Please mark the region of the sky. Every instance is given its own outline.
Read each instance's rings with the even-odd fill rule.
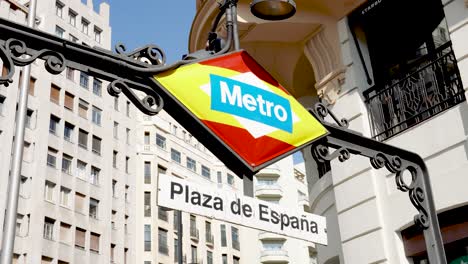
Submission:
[[[178,60],[182,57],[182,55],[188,53],[188,38],[191,26],[195,13],[195,0],[107,0],[110,5],[110,22],[112,29],[112,49],[116,43],[121,42],[126,45],[128,51],[141,47],[147,44],[154,44],[160,46],[166,54],[168,63]],[[97,3],[102,1],[95,1],[95,7]]]
[[[121,42],[126,45],[128,51],[141,47],[147,44],[155,44],[161,47],[167,55],[167,64],[180,59],[183,55],[188,53],[188,40],[190,29],[195,13],[195,0],[107,0],[110,4],[110,22],[112,29],[112,49],[116,43]],[[293,155],[294,163],[298,163],[303,161],[302,156],[299,151]],[[102,0],[95,2],[96,8]]]

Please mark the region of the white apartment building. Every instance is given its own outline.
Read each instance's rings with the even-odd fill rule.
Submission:
[[[136,199],[135,216],[135,224],[131,233],[136,233],[135,240],[136,263],[152,264],[157,263],[177,263],[177,242],[180,237],[177,230],[176,212],[157,206],[157,190],[158,176],[163,174],[181,178],[196,183],[213,186],[227,192],[242,192],[242,181],[230,171],[200,143],[163,110],[156,116],[151,117],[142,115],[137,131],[137,146],[138,158],[136,162],[136,182],[135,195]],[[251,238],[250,233],[247,229],[240,226],[197,215],[182,212],[183,236],[183,263],[212,264],[250,263],[243,255],[251,244],[241,244],[241,241],[249,241],[247,237]]]
[[[468,236],[467,195],[467,117],[466,90],[468,86],[468,2],[463,0],[390,0],[320,0],[314,1],[296,0],[297,13],[285,21],[269,21],[258,19],[251,14],[248,0],[239,0],[238,7],[240,45],[264,67],[294,96],[306,107],[313,107],[320,97],[339,118],[347,118],[350,122],[349,128],[380,141],[418,153],[426,162],[431,180],[431,184],[448,263],[464,263],[468,260],[467,245]],[[414,217],[417,213],[406,192],[399,191],[393,174],[384,169],[374,170],[368,159],[355,155],[342,164],[337,159],[328,164],[316,163],[309,148],[304,153],[311,212],[325,216],[327,220],[328,246],[317,246],[317,262],[326,264],[345,263],[359,264],[366,263],[428,263],[426,248],[421,230],[414,225]],[[190,34],[189,47],[190,52],[203,48],[213,19],[218,11],[215,0],[197,0],[197,11]]]
[[[38,60],[32,64],[28,106],[28,114],[22,170],[21,195],[19,201],[17,231],[14,253],[14,263],[30,264],[47,263],[133,263],[134,250],[133,235],[130,228],[134,223],[134,203],[133,199],[135,171],[132,164],[136,154],[134,134],[136,111],[124,97],[116,98],[110,96],[106,90],[106,83],[75,70],[69,69],[55,76],[45,71],[42,61]],[[109,24],[110,5],[105,2],[94,8],[91,0],[84,2],[77,0],[39,0],[37,5],[38,29],[83,44],[110,49],[111,31]],[[15,111],[18,95],[18,83],[22,68],[17,68],[11,86],[0,88],[0,224],[3,222],[14,131]],[[28,1],[0,1],[0,16],[21,23],[25,23]]]

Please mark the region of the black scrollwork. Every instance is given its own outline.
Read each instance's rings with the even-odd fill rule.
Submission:
[[[26,44],[22,41],[15,39],[8,39],[5,44],[6,50],[10,52],[11,58],[14,63],[19,66],[25,66],[30,64],[39,58],[45,60],[45,67],[50,73],[54,74],[58,74],[64,70],[66,66],[65,59],[63,55],[57,52],[51,50],[45,49],[40,50],[35,52],[31,52],[30,57],[24,57],[22,56],[28,54],[28,50]]]
[[[325,121],[325,117],[329,115],[332,117],[332,118],[336,123],[338,125],[341,127],[343,127],[347,128],[349,125],[349,123],[347,119],[343,118],[340,121],[333,112],[326,106],[322,103],[320,102],[315,104],[314,109],[309,109],[309,111],[311,111],[316,114],[314,115],[317,117],[322,121]]]
[[[2,76],[0,76],[0,85],[10,86],[8,85],[13,82],[12,78],[14,74],[15,68],[11,57],[9,52],[1,45],[0,46],[0,57],[3,63],[3,67],[6,71],[6,75],[3,75],[3,70],[2,72]]]
[[[319,162],[324,163],[322,162],[330,161],[338,157],[339,161],[343,162],[349,159],[350,157],[350,153],[348,149],[344,148],[343,147],[336,150],[332,153],[330,155],[328,147],[325,146],[321,144],[319,144],[312,147],[312,154],[315,159]]]
[[[163,50],[159,46],[155,45],[148,45],[139,48],[127,53],[125,45],[121,43],[117,43],[115,47],[115,53],[128,57],[134,58],[145,63],[152,65],[164,65],[166,62],[166,56]]]
[[[147,86],[136,83],[126,80],[118,79],[120,80],[115,80],[108,85],[108,90],[109,94],[113,96],[117,96],[121,93],[124,93],[135,106],[141,111],[146,114],[150,115],[154,115],[158,113],[163,107],[164,103],[162,97],[151,88]],[[137,90],[147,95],[142,98],[132,90]]]
[[[401,159],[397,156],[392,156],[386,155],[380,152],[379,152],[374,155],[374,156],[370,158],[370,162],[373,168],[378,169],[385,167],[390,171],[390,172],[395,173],[401,170],[402,163]]]

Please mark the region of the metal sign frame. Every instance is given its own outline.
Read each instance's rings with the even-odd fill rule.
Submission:
[[[226,53],[230,50],[233,40],[235,49],[238,49],[238,40],[235,28],[236,0],[226,0],[221,8],[226,14],[226,24],[228,35],[227,44],[220,51],[201,51],[188,55],[185,59],[166,66],[164,52],[158,46],[148,45],[127,53],[123,45],[117,45],[115,53],[99,48],[93,48],[78,44],[41,31],[30,28],[4,19],[0,19],[0,56],[6,69],[6,75],[0,77],[0,85],[8,86],[12,81],[15,67],[29,65],[37,59],[45,60],[45,67],[51,74],[58,74],[68,67],[86,72],[90,75],[110,82],[108,92],[115,97],[123,92],[139,110],[148,115],[155,115],[165,106],[169,113],[186,126],[200,126],[200,124],[168,95],[164,91],[153,78],[154,75],[183,65]],[[314,157],[320,162],[337,158],[341,161],[345,161],[353,154],[368,157],[373,167],[377,169],[384,167],[396,175],[397,188],[409,194],[410,201],[419,212],[414,221],[423,231],[430,263],[446,263],[446,259],[428,173],[423,159],[417,154],[364,137],[347,128],[347,120],[339,120],[322,104],[318,104],[311,112],[323,124],[330,134],[315,142],[312,148]],[[216,145],[221,143],[209,135],[202,135],[193,129],[190,131],[229,167],[243,165],[231,157],[226,158]],[[408,170],[412,177],[412,181],[406,184],[401,175]],[[323,119],[330,114],[337,124],[329,124]],[[7,208],[7,214],[16,216],[16,208]],[[332,154],[329,149],[336,149]],[[23,55],[29,55],[26,59]]]

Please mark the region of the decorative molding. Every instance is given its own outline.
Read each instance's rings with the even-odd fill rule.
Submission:
[[[315,87],[319,96],[329,104],[334,104],[336,101],[341,91],[341,86],[344,82],[345,78],[345,69],[342,65],[339,54],[334,49],[325,32],[325,28],[322,27],[312,36],[310,40],[305,43],[304,48],[304,52],[306,56],[311,64],[314,71],[316,83]]]

